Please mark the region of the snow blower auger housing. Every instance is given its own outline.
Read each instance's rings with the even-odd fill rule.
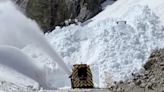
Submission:
[[[93,88],[94,84],[93,86],[92,74],[90,68],[87,64],[75,64],[74,66],[73,64],[73,68],[72,72],[73,70],[71,77],[70,75],[71,82],[71,86],[73,89],[76,88]]]

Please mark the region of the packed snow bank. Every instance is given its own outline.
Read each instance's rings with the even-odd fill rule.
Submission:
[[[98,21],[103,20],[107,18],[112,18],[110,17],[116,18],[120,18],[128,9],[130,7],[138,4],[143,6],[145,5],[149,6],[152,11],[158,16],[164,26],[164,8],[163,10],[164,6],[164,0],[117,0],[114,4],[110,5],[110,4],[107,6],[105,10],[104,10],[100,13],[91,19],[92,20],[89,20],[93,22],[90,22],[90,25],[96,24]]]
[[[129,78],[132,72],[137,72],[140,70],[142,70],[141,66],[147,59],[152,50],[163,47],[164,45],[163,43],[164,39],[162,27],[160,24],[158,17],[146,6],[143,6],[137,5],[133,7],[130,7],[128,11],[125,13],[123,15],[120,19],[125,20],[127,20],[127,25],[121,24],[117,25],[115,20],[110,18],[100,21],[95,24],[91,26],[87,26],[87,25],[82,27],[80,26],[72,25],[68,27],[61,28],[57,27],[53,32],[49,33],[46,34],[46,36],[51,43],[54,47],[60,54],[63,58],[70,65],[77,63],[86,63],[90,65],[92,69],[97,69],[99,66],[100,77],[99,79],[102,86],[105,78],[105,73],[109,73],[112,79],[117,81],[121,80],[125,80]],[[94,72],[94,77],[98,76],[96,72]]]
[[[4,81],[9,83],[13,83],[16,84],[21,87],[24,86],[22,87],[26,87],[30,85],[34,87],[32,88],[38,88],[38,83],[34,80],[24,75],[9,67],[5,66],[1,64],[0,65],[0,73],[1,71],[0,78],[0,82]]]

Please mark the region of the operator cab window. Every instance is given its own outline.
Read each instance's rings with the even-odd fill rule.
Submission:
[[[80,79],[81,80],[86,80],[87,74],[87,68],[85,67],[81,67],[83,68],[79,68],[78,71],[78,76]]]

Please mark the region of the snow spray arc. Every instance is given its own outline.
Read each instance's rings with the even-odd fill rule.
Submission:
[[[17,7],[10,1],[0,2],[0,30],[1,34],[0,35],[0,45],[6,45],[13,46],[18,48],[22,48],[27,45],[30,44],[34,44],[32,45],[38,46],[45,52],[54,60],[52,61],[56,61],[67,74],[70,75],[71,73],[70,69],[68,67],[64,62],[62,59],[56,52],[48,42],[45,38],[44,35],[38,25],[33,21],[29,19],[20,12],[18,7]]]

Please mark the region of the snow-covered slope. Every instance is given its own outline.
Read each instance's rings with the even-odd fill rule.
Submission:
[[[103,10],[106,9],[107,6],[111,5],[117,1],[109,0],[107,0],[101,4],[101,6]]]
[[[163,29],[161,23],[163,19],[162,12],[163,0],[150,1],[151,0],[118,0],[117,2],[109,6],[103,11],[89,21],[89,23],[83,26],[79,25],[71,25],[67,27],[62,28],[56,27],[56,29],[52,32],[45,35],[48,40],[57,51],[63,58],[66,63],[70,66],[76,63],[86,63],[90,65],[92,69],[94,80],[95,83],[99,83],[103,87],[105,83],[106,75],[110,74],[111,79],[118,81],[119,80],[125,80],[129,78],[132,72],[136,72],[140,71],[142,72],[141,66],[147,59],[152,50],[159,48],[164,47],[163,41],[164,41]],[[30,45],[21,50],[25,52],[30,56],[37,61],[45,61],[46,66],[53,70],[48,71],[49,76],[48,80],[51,86],[55,87],[59,87],[70,86],[69,80],[67,75],[60,69],[57,64],[53,63],[51,59],[44,53],[38,51]],[[127,21],[127,24],[116,24],[116,20],[123,20]],[[139,3],[141,5],[135,5]],[[28,79],[24,81],[29,81]],[[147,5],[149,6],[142,6]],[[156,17],[159,16],[160,18]]]
[[[106,74],[110,74],[111,79],[118,81],[119,80],[125,80],[129,78],[132,72],[142,71],[141,66],[147,59],[152,50],[159,48],[164,47],[163,41],[164,41],[163,29],[158,18],[149,8],[150,7],[137,5],[132,7],[124,13],[123,12],[122,16],[118,19],[127,20],[127,24],[116,24],[117,19],[109,18],[104,19],[98,22],[92,21],[95,23],[91,25],[80,26],[72,25],[67,27],[61,28],[57,27],[52,33],[47,33],[46,36],[47,38],[53,46],[63,58],[67,64],[71,65],[77,63],[85,63],[89,64],[94,72],[94,77],[98,77],[96,80],[95,78],[93,82],[100,83],[96,81],[99,77],[101,87],[104,85]],[[65,81],[62,79],[57,80],[61,83]],[[35,53],[31,54],[29,55],[36,55]],[[63,84],[64,87],[67,84]],[[93,70],[96,69],[96,71]]]
[[[90,20],[95,20],[89,24],[91,25],[97,22],[97,21],[112,17],[117,18],[121,17],[128,9],[130,7],[138,4],[141,5],[147,5],[159,18],[160,16],[160,19],[163,25],[164,25],[164,8],[163,10],[164,6],[164,0],[117,0],[117,2],[116,2],[112,5],[108,5],[110,6],[106,7],[106,9],[97,15],[93,18]]]

